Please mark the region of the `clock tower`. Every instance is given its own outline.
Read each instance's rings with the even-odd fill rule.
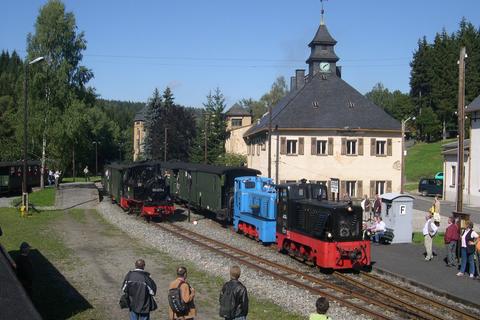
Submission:
[[[309,66],[309,76],[312,77],[319,73],[327,73],[336,74],[336,63],[339,59],[334,51],[334,47],[337,42],[330,34],[324,22],[323,17],[323,8],[322,10],[322,17],[320,25],[312,41],[307,45],[311,48],[311,52],[310,57],[305,61]]]

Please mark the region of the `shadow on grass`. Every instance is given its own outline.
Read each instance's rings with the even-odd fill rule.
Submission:
[[[43,319],[66,319],[70,318],[74,315],[94,307],[68,282],[68,281],[49,261],[39,250],[32,249],[29,255],[32,261],[34,269],[33,292],[32,301],[38,311],[41,315]],[[11,250],[10,255],[15,258],[20,252]]]

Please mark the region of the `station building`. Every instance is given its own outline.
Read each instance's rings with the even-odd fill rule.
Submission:
[[[251,127],[252,123],[252,115],[251,111],[249,107],[243,107],[238,104],[234,104],[225,114],[227,123],[227,136],[225,144],[225,149],[227,153],[235,153],[243,155],[247,155],[247,146],[243,138],[244,133]]]
[[[389,192],[400,192],[402,149],[401,124],[382,109],[369,100],[341,78],[341,67],[336,64],[339,60],[334,49],[337,42],[330,34],[323,20],[309,46],[312,52],[306,61],[308,65],[308,73],[301,69],[296,71],[290,82],[291,90],[279,103],[272,107],[271,125],[272,129],[271,175],[278,183],[299,181],[304,178],[312,182],[326,184],[329,189],[339,195],[347,194],[353,198],[361,198],[365,193],[370,197]],[[236,131],[230,129],[230,140],[227,150],[237,153],[242,153],[246,150],[248,167],[260,170],[265,177],[268,173],[268,137],[270,117],[268,111],[264,116],[246,129]],[[243,139],[238,139],[241,133]]]
[[[134,161],[138,160],[140,156],[143,152],[143,145],[146,131],[145,130],[145,117],[144,113],[146,108],[143,108],[135,114],[134,121],[134,126],[133,131],[134,129],[133,138],[133,161]]]
[[[470,139],[464,140],[464,170],[463,203],[474,206],[480,206],[480,95],[466,107],[466,112],[471,121],[470,134]],[[444,199],[450,201],[456,201],[457,190],[458,186],[458,142],[454,142],[443,145],[444,171]]]

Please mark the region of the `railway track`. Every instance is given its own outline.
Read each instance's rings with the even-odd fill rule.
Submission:
[[[308,291],[316,295],[323,295],[354,311],[376,319],[478,319],[465,312],[452,306],[436,302],[431,299],[397,286],[382,279],[363,272],[357,277],[336,272],[333,277],[327,280],[319,277],[317,271],[306,273],[284,265],[279,264],[229,245],[173,224],[155,224],[156,227],[201,247],[209,250],[275,278],[297,287]],[[367,285],[375,281],[375,286]]]

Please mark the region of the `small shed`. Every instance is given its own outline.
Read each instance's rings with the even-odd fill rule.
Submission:
[[[394,193],[386,193],[381,195],[382,201],[382,216],[387,228],[390,228],[394,230],[394,238],[391,244],[398,243],[411,243],[412,237],[412,229],[413,203],[414,197],[406,194]]]

